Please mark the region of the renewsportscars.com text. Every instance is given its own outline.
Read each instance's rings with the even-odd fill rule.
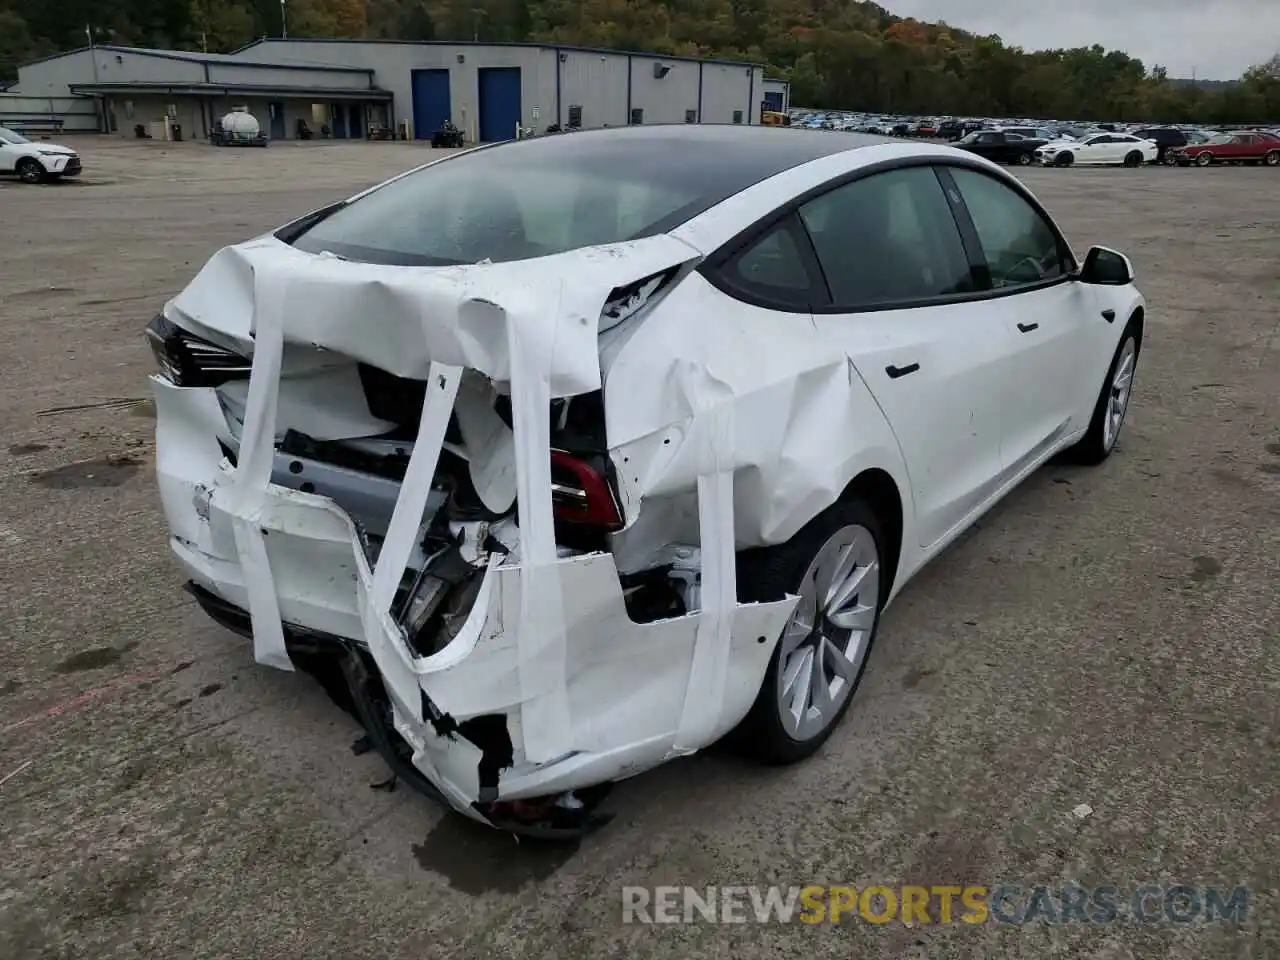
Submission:
[[[1242,922],[1247,919],[1249,892],[1245,887],[1225,888],[1182,885],[1144,885],[1128,889],[1107,885],[1097,887],[939,884],[897,886],[871,885],[860,888],[849,885],[660,887],[627,886],[622,891],[623,922],[652,924],[709,923],[775,923],[836,924],[845,922],[938,924],[1029,923],[1079,924],[1141,923]]]

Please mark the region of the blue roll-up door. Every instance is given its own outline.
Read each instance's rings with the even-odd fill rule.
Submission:
[[[413,123],[415,139],[430,139],[446,120],[451,119],[450,78],[448,69],[412,70]]]
[[[764,102],[768,104],[770,109],[777,111],[783,111],[783,91],[769,91],[764,93]]]
[[[478,70],[479,116],[479,138],[483,143],[515,139],[517,126],[521,123],[522,116],[520,67],[506,68],[482,68]]]

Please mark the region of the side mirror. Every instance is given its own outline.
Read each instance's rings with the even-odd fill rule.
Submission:
[[[1095,245],[1088,251],[1079,275],[1079,280],[1085,284],[1116,286],[1123,286],[1132,283],[1135,277],[1133,266],[1127,257],[1112,249]]]

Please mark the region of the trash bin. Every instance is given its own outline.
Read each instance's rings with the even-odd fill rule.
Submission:
[[[135,138],[144,139],[149,137],[144,124],[137,124],[134,126]]]
[[[172,140],[176,142],[182,141],[182,128],[180,124],[175,122],[171,126],[172,136]]]

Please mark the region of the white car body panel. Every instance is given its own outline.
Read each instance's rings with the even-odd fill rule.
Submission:
[[[1104,132],[1086,137],[1078,141],[1053,141],[1036,150],[1046,163],[1053,163],[1061,153],[1070,152],[1076,165],[1119,165],[1124,163],[1126,157],[1135,150],[1141,154],[1145,164],[1154,161],[1159,153],[1159,147],[1154,141],[1136,138],[1126,134]]]
[[[0,173],[12,173],[16,171],[19,162],[24,158],[34,158],[49,175],[60,175],[64,173],[73,159],[77,157],[76,151],[59,144],[42,141],[15,143],[0,135]]]
[[[442,733],[424,712],[423,696],[455,720],[505,715],[515,759],[503,772],[496,799],[544,796],[629,775],[711,743],[737,724],[750,707],[796,597],[760,604],[738,604],[734,558],[740,548],[784,542],[866,470],[884,471],[903,494],[903,542],[892,595],[927,561],[1042,462],[1083,433],[1125,319],[1143,303],[1134,288],[1089,288],[1071,280],[1043,290],[952,305],[839,316],[787,314],[739,303],[691,272],[645,316],[599,335],[600,309],[613,288],[701,260],[780,202],[857,168],[908,157],[954,157],[962,152],[936,146],[884,143],[802,164],[745,189],[665,235],[524,261],[431,269],[380,266],[303,253],[267,235],[220,251],[163,311],[170,322],[237,347],[254,362],[248,390],[234,397],[236,430],[216,389],[179,388],[155,376],[158,481],[175,553],[193,582],[250,614],[258,661],[289,669],[282,622],[366,644],[391,695],[396,729],[415,748],[413,762],[459,811],[476,818],[478,747]],[[515,429],[491,426],[483,444],[463,435],[478,487],[508,505],[518,497],[521,527],[505,530],[513,548],[505,560],[490,554],[479,596],[455,638],[431,657],[417,656],[389,612],[392,596],[408,564],[451,411],[464,423],[480,409],[479,379],[511,393]],[[338,366],[356,360],[429,385],[417,441],[376,563],[349,513],[331,499],[271,483],[276,434],[307,415],[332,437],[366,428],[368,420],[324,415],[326,356]],[[608,440],[626,524],[611,553],[562,554],[552,533],[548,401],[596,390],[603,389]],[[701,604],[686,615],[647,624],[630,621],[618,576],[673,541],[701,543]],[[884,368],[918,361],[920,373],[897,381]],[[1015,329],[1030,314],[1044,335],[1033,339]],[[218,441],[239,443],[238,467],[225,460]],[[1105,308],[1122,318],[1110,325],[1097,314]]]

